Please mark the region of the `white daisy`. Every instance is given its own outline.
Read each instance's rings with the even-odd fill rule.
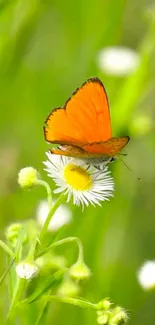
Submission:
[[[82,207],[87,206],[91,203],[93,205],[97,204],[101,206],[100,202],[105,200],[109,200],[109,197],[113,196],[112,193],[114,189],[114,185],[113,178],[111,177],[107,167],[103,167],[105,168],[101,171],[97,171],[94,167],[88,169],[88,165],[83,162],[83,164],[79,163],[79,160],[64,156],[54,155],[50,153],[47,153],[48,161],[44,162],[48,176],[53,178],[58,188],[53,192],[57,193],[64,192],[67,196],[67,202],[69,202],[72,196],[74,205],[82,205]]]
[[[55,212],[49,224],[48,229],[50,231],[56,231],[60,228],[66,224],[70,223],[72,219],[72,213],[71,211],[66,205],[62,204],[62,205],[58,207],[58,208]],[[42,200],[39,204],[37,208],[36,218],[39,224],[42,226],[44,225],[46,219],[49,212],[49,205],[47,200]]]
[[[138,272],[137,277],[138,275],[138,280],[140,284],[143,288],[143,289],[148,290],[155,289],[155,261],[146,261],[141,267]]]
[[[108,47],[101,50],[98,55],[97,59],[97,63],[100,69],[105,73],[111,75],[120,76],[124,76],[129,74],[135,71],[138,66],[140,62],[140,58],[137,52],[129,48],[119,46],[117,47]]]

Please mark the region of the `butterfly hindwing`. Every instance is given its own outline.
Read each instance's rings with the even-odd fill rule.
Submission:
[[[86,144],[83,146],[82,147],[84,150],[90,154],[99,155],[105,155],[113,157],[123,149],[129,141],[129,137],[128,136],[125,136],[121,137],[114,137],[104,142],[88,144]]]
[[[81,147],[79,147],[68,145],[63,145],[59,148],[51,150],[51,153],[61,155],[70,156],[76,158],[81,158],[79,159],[86,158],[99,157],[106,156],[113,157],[118,153],[125,147],[129,140],[129,136],[126,136],[122,137],[114,137],[104,142],[86,144]]]

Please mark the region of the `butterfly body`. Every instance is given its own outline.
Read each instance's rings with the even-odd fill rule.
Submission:
[[[45,122],[44,132],[45,138],[48,142],[59,145],[56,149],[52,148],[51,153],[82,159],[89,162],[89,164],[107,163],[119,153],[129,141],[129,136],[117,137],[112,137],[108,99],[103,84],[97,77],[88,79],[80,88],[79,87],[67,101],[63,107],[57,108],[50,113]]]

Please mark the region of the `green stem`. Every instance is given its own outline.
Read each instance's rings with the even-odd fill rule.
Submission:
[[[64,200],[65,197],[63,193],[61,196],[60,194],[60,196],[56,202],[50,210],[48,214],[47,218],[40,233],[39,240],[42,243],[46,234],[46,233],[48,229],[49,224],[55,212],[60,205]]]
[[[33,241],[28,254],[27,259],[29,261],[33,261],[35,258],[35,254],[37,247],[38,242],[38,238],[35,238]]]
[[[49,205],[50,208],[52,205],[52,193],[51,189],[49,185],[46,181],[39,179],[37,181],[38,186],[39,185],[41,185],[45,187],[47,192],[47,198]]]
[[[45,319],[45,317],[47,314],[49,307],[49,302],[47,299],[44,303],[43,307],[35,323],[35,325],[43,324],[43,319]]]
[[[0,247],[2,247],[14,260],[15,255],[11,249],[10,249],[8,245],[7,245],[2,241],[0,239]]]
[[[50,296],[47,295],[43,297],[46,299],[48,300],[46,301],[57,301],[65,303],[70,304],[81,307],[82,308],[90,308],[96,310],[97,310],[97,304],[94,304],[86,300],[79,299],[68,297],[58,296],[54,295]]]
[[[6,271],[5,271],[3,275],[0,279],[0,286],[2,284],[4,280],[11,268],[15,261],[15,257],[11,262]]]
[[[68,237],[66,238],[65,238],[54,243],[53,243],[46,248],[44,250],[37,254],[36,258],[37,258],[43,255],[49,250],[56,247],[66,243],[73,242],[73,241],[77,242],[79,249],[79,254],[83,259],[83,247],[81,242],[79,238],[75,237]]]
[[[23,227],[20,231],[18,239],[15,250],[15,254],[16,262],[20,261],[22,255],[23,245],[24,238],[25,234],[25,227]]]
[[[17,281],[15,291],[13,297],[11,306],[9,312],[8,317],[8,321],[12,316],[12,314],[14,310],[15,309],[17,304],[21,297],[26,283],[26,280],[24,279],[18,278]]]
[[[46,306],[47,308],[48,301],[46,300],[40,313],[38,317],[36,323],[35,321],[35,325],[39,325],[42,321],[45,314]]]
[[[80,238],[77,238],[77,242],[79,250],[79,254],[78,261],[79,262],[83,263],[84,261],[84,257],[83,246],[80,240],[78,239]]]
[[[14,277],[13,277],[15,273],[14,271],[15,267],[15,266],[14,264],[13,266],[12,261],[13,261],[11,257],[9,255],[8,257],[8,261],[7,263],[9,266],[10,264],[11,266],[12,263],[12,267],[10,268],[10,272],[8,274],[8,283],[9,299],[9,304],[11,303],[13,295],[14,290],[13,281]]]

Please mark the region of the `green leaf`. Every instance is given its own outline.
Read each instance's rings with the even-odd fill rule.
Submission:
[[[40,286],[36,289],[36,291],[31,294],[28,298],[22,301],[19,305],[22,304],[29,304],[36,301],[37,300],[45,293],[50,289],[53,288],[57,287],[62,281],[66,272],[69,269],[64,269],[56,272],[50,277],[46,278],[46,280],[42,282]]]

